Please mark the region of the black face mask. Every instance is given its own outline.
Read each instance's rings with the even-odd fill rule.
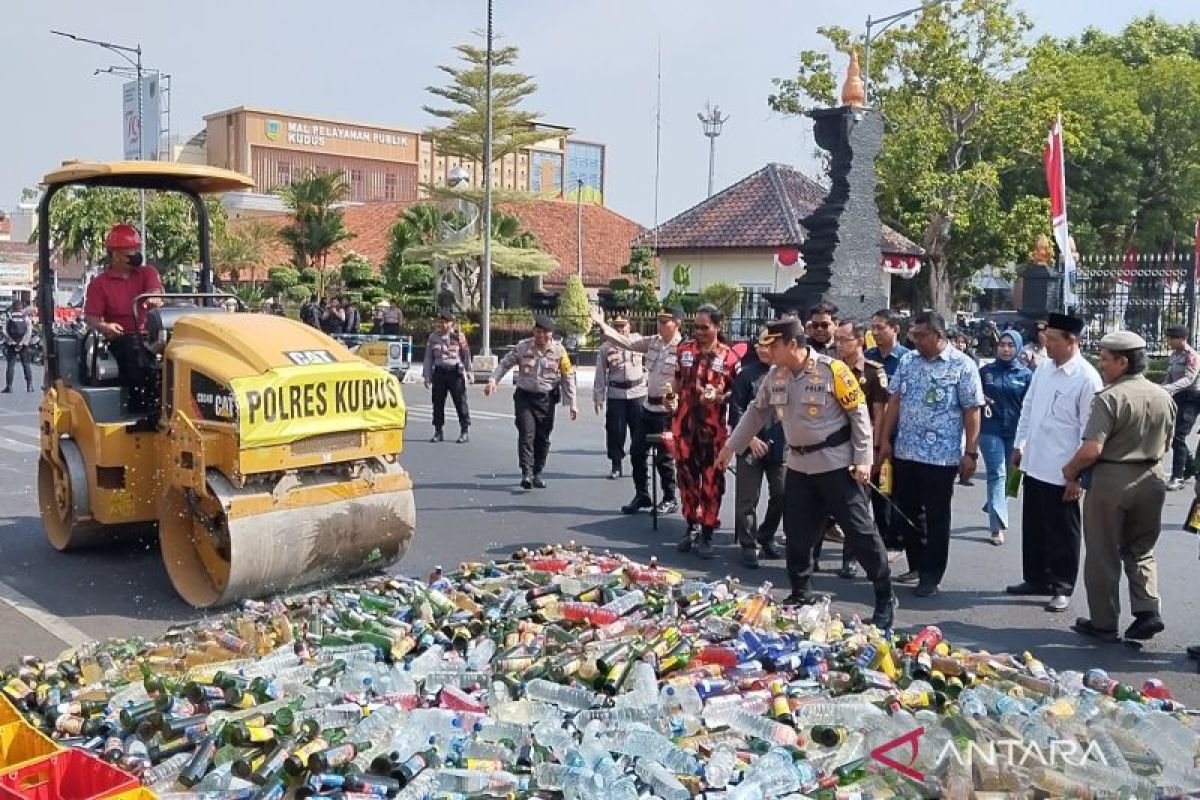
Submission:
[[[144,260],[143,254],[140,252],[133,252],[128,257],[128,263],[130,267],[139,267],[143,264]]]

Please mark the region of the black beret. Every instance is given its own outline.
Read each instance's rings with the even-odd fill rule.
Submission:
[[[1078,336],[1083,330],[1085,325],[1084,321],[1078,318],[1063,314],[1055,313],[1048,314],[1046,327],[1066,332]]]
[[[1184,339],[1188,338],[1188,334],[1187,327],[1183,325],[1174,325],[1166,327],[1165,331],[1165,336],[1169,338],[1180,338]]]
[[[534,317],[534,328],[542,328],[542,329],[552,333],[555,331],[555,326],[553,320],[548,316],[540,314]]]

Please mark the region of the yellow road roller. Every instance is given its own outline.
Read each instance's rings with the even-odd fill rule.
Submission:
[[[39,305],[41,320],[55,319],[49,213],[54,196],[68,186],[96,186],[180,192],[192,201],[199,231],[199,292],[138,297],[133,308],[146,322],[135,338],[152,380],[149,411],[133,411],[115,361],[97,332],[47,335],[44,395],[40,410],[39,504],[48,541],[62,552],[127,538],[156,524],[164,562],[176,591],[193,606],[208,607],[383,568],[401,559],[415,534],[415,510],[411,480],[400,462],[406,410],[397,377],[355,356],[332,338],[293,319],[253,313],[228,313],[229,296],[213,292],[209,220],[202,195],[254,187],[251,179],[235,172],[203,166],[154,162],[67,163],[45,177],[39,212]]]

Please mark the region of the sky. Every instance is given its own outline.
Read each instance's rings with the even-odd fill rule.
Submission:
[[[122,62],[110,52],[49,34],[52,27],[92,38],[143,46],[144,64],[172,75],[172,135],[200,131],[204,114],[241,105],[421,130],[433,121],[420,108],[432,100],[425,87],[445,82],[436,65],[454,63],[453,47],[484,26],[485,0],[207,0],[202,3],[130,0],[9,0],[0,5],[0,50],[5,118],[0,127],[0,209],[12,209],[24,188],[67,158],[117,159],[121,151],[121,79],[92,72]],[[826,45],[815,29],[826,24],[861,30],[868,15],[876,18],[912,7],[914,0],[738,0],[494,0],[495,31],[521,50],[519,68],[535,77],[539,90],[526,104],[549,122],[573,127],[578,137],[607,144],[607,205],[646,226],[655,223],[656,67],[661,46],[661,154],[657,217],[661,222],[701,201],[707,193],[708,146],[696,115],[711,101],[730,117],[717,141],[716,186],[719,190],[773,161],[813,170],[811,121],[774,114],[766,105],[772,78],[793,75],[798,52]],[[1175,23],[1200,18],[1197,0],[1018,0],[1034,21],[1036,34],[1072,35],[1089,24],[1114,33],[1135,17],[1151,12]],[[835,57],[835,69],[844,71],[845,56]]]

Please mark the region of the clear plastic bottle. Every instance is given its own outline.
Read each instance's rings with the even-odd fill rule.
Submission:
[[[426,675],[424,681],[424,690],[428,693],[435,693],[445,687],[451,687],[462,688],[479,685],[487,685],[492,677],[489,672],[477,671],[453,670],[437,670]]]
[[[596,703],[596,696],[588,690],[557,684],[541,678],[530,681],[525,687],[526,695],[529,699],[552,703],[561,707],[575,709],[581,711],[589,709]]]
[[[704,703],[695,687],[690,684],[668,684],[662,687],[659,700],[665,710],[669,713],[678,713],[688,716],[699,717],[704,709]]]
[[[174,755],[147,770],[142,776],[143,783],[150,787],[152,791],[161,792],[169,789],[175,784],[177,776],[192,758],[192,752],[182,752]]]
[[[363,717],[363,708],[355,703],[341,703],[334,705],[315,709],[308,715],[324,729],[350,727],[358,724]]]
[[[670,770],[655,761],[639,757],[635,764],[635,772],[639,778],[651,787],[664,800],[691,800],[691,793],[676,777]]]
[[[645,603],[646,599],[644,592],[640,589],[635,589],[617,598],[611,602],[601,606],[605,610],[610,611],[622,616],[632,611]]]
[[[527,743],[531,734],[530,726],[501,721],[493,718],[488,718],[482,722],[478,735],[479,740],[485,742],[498,742],[509,741],[520,747]]]
[[[109,707],[118,711],[131,704],[137,705],[148,701],[150,698],[142,681],[133,681],[120,689],[112,695],[108,702]]]
[[[759,784],[765,792],[773,796],[783,795],[800,789],[800,780],[790,751],[776,746],[761,756],[748,767],[743,780]],[[839,763],[835,758],[835,763]]]
[[[636,707],[647,708],[659,703],[658,681],[653,666],[643,661],[638,661],[631,666],[630,674],[625,683],[626,691],[614,697],[614,705],[618,707]]]
[[[853,725],[860,720],[869,720],[873,718],[886,716],[886,712],[869,703],[857,702],[820,701],[800,704],[792,713],[797,727],[810,727],[814,725],[845,726]]]
[[[497,650],[497,646],[494,639],[483,637],[473,641],[468,650],[466,661],[466,668],[468,672],[481,670],[490,663]]]
[[[725,789],[732,779],[736,768],[737,758],[733,751],[727,747],[721,746],[713,752],[704,768],[704,774],[705,780],[709,787],[720,789]]]
[[[666,767],[676,774],[695,774],[700,766],[695,756],[680,749],[669,739],[653,730],[636,728],[627,731],[610,749],[634,757],[649,758]]]
[[[382,706],[377,708],[358,722],[351,738],[355,741],[363,742],[390,738],[392,732],[403,723],[406,713],[401,709],[394,706]]]
[[[486,796],[503,797],[522,792],[528,788],[528,779],[505,771],[487,771],[464,769],[439,769],[434,772],[436,789],[440,792],[469,796]]]
[[[763,717],[752,714],[743,709],[733,709],[725,719],[728,727],[740,733],[758,738],[770,743],[788,746],[793,746],[797,743],[798,737],[796,730],[788,726]]]

